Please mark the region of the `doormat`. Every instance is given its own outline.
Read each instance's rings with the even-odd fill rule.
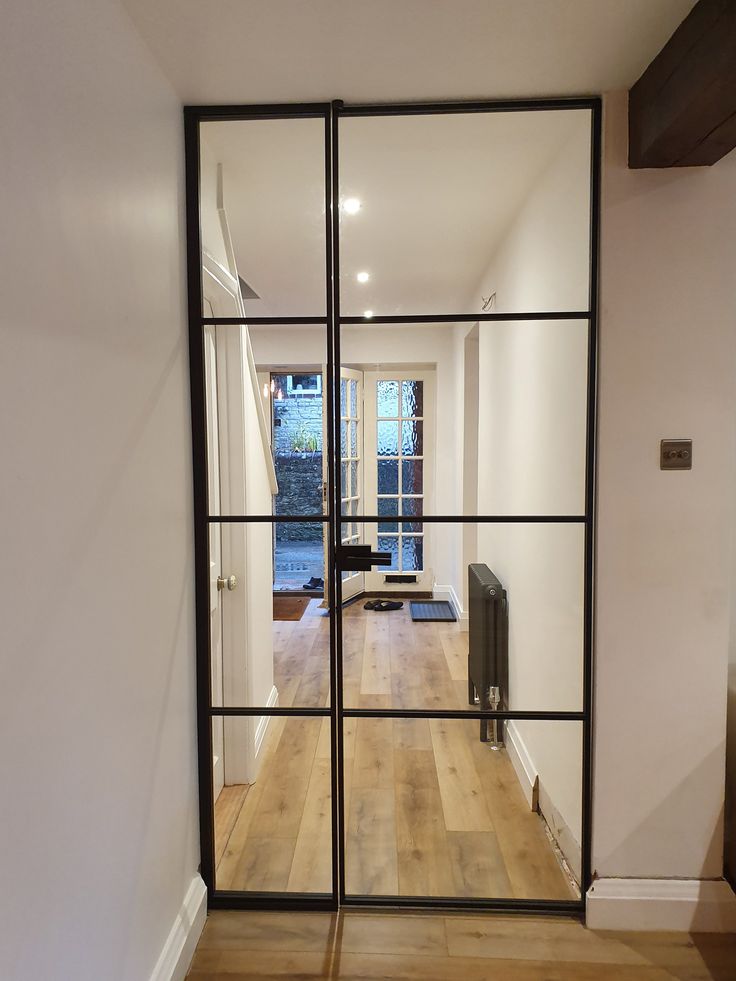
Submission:
[[[446,601],[438,601],[411,601],[410,605],[411,617],[414,622],[456,622],[456,617],[450,603]]]
[[[273,621],[300,621],[310,601],[310,597],[284,597],[275,595],[273,598]]]

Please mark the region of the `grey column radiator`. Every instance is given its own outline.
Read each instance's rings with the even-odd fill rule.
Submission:
[[[473,704],[477,701],[481,708],[507,710],[509,705],[508,691],[508,607],[506,592],[500,581],[485,564],[470,564],[468,568],[469,622],[468,689],[469,704]],[[494,722],[494,742],[503,742],[504,726]],[[488,740],[488,720],[481,720],[480,737],[483,742]]]

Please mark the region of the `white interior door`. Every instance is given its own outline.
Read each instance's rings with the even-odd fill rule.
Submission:
[[[218,583],[222,568],[222,554],[221,525],[210,524],[210,620],[212,705],[223,705],[223,617],[221,593]],[[209,498],[215,514],[220,512],[220,494],[219,423],[215,327],[207,326],[205,330],[204,346],[206,379],[208,460],[208,488]],[[215,801],[224,785],[224,718],[213,718],[213,792]]]
[[[363,436],[363,372],[341,367],[340,380],[339,476],[341,489],[341,511],[340,540],[343,545],[354,545],[364,542],[363,524],[352,519],[365,512],[363,507],[364,455]],[[364,572],[344,571],[342,575],[342,594],[343,602],[352,598],[365,590],[366,576]]]

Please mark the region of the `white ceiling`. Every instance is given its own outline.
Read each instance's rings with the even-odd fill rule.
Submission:
[[[631,86],[694,4],[694,0],[208,0],[123,0],[137,27],[185,103],[219,103],[329,100],[337,98],[353,102],[594,94]]]
[[[356,118],[340,120],[340,199],[356,196],[362,205],[358,215],[340,214],[341,307],[343,314],[362,316],[367,308],[378,314],[444,313],[481,310],[480,282],[494,248],[547,162],[576,134],[584,173],[589,156],[589,110]],[[202,140],[213,161],[223,165],[225,204],[240,274],[262,298],[246,301],[246,312],[253,316],[319,315],[325,312],[325,226],[323,121],[298,119],[203,123]],[[361,285],[355,278],[361,269],[370,273],[370,282]],[[587,194],[586,186],[570,188],[571,195]]]

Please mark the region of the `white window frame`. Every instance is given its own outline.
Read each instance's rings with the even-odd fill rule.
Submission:
[[[414,367],[410,365],[395,365],[390,368],[364,372],[364,514],[378,514],[377,462],[377,382],[389,380],[415,380],[423,382],[424,413],[423,417],[423,514],[428,515],[435,513],[436,419],[436,370]],[[423,567],[422,571],[406,570],[394,571],[379,567],[366,574],[366,591],[372,591],[426,591],[432,589],[434,580],[432,565],[433,542],[433,524],[423,525]],[[378,549],[378,525],[371,523],[365,527],[365,542]],[[416,584],[392,584],[386,582],[386,576],[416,575]],[[400,474],[398,496],[402,498]]]

